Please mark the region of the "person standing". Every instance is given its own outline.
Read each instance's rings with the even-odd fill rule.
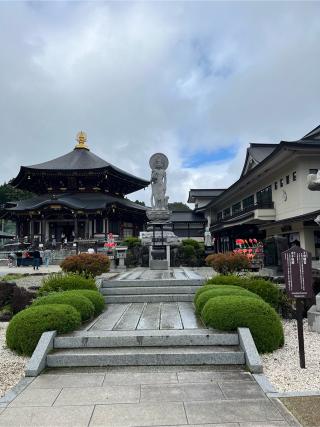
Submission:
[[[33,253],[33,269],[35,270],[39,270],[40,260],[40,253],[38,249],[35,249]]]
[[[50,263],[52,257],[52,253],[50,249],[47,247],[44,251],[44,263],[47,268],[49,267],[49,263]]]

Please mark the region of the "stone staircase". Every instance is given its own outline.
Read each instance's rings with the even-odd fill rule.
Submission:
[[[245,361],[244,353],[239,347],[238,333],[222,333],[206,329],[197,329],[195,330],[117,331],[85,332],[77,333],[56,337],[54,341],[54,351],[47,356],[47,367],[77,367],[138,366],[191,365],[243,365]]]
[[[132,302],[139,303],[148,302],[152,303],[163,302],[188,302],[192,301],[195,293],[203,283],[204,279],[199,275],[191,270],[182,268],[166,272],[161,271],[157,272],[148,272],[147,275],[145,270],[138,269],[134,272],[124,273],[110,280],[102,279],[101,284],[100,291],[105,297],[106,303],[128,303]]]

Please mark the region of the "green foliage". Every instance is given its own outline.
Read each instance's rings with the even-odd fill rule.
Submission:
[[[6,342],[8,347],[19,354],[31,356],[43,332],[48,331],[56,330],[58,334],[68,333],[76,329],[81,323],[80,313],[73,306],[59,304],[55,305],[33,306],[22,311],[13,317],[8,326],[6,333]]]
[[[239,295],[251,298],[260,298],[259,296],[242,288],[238,287],[218,287],[212,286],[212,287],[199,295],[195,303],[196,311],[199,314],[201,314],[203,308],[206,303],[209,299],[221,296],[235,295]]]
[[[193,239],[186,239],[182,240],[183,247],[184,246],[192,246],[195,250],[198,249],[199,249],[204,245],[199,242]]]
[[[182,212],[189,211],[191,210],[189,206],[187,204],[180,202],[171,202],[173,203],[168,203],[168,209],[171,211],[177,211]]]
[[[9,273],[1,277],[1,281],[11,282],[14,281],[18,280],[29,275],[30,274],[13,273]]]
[[[41,287],[38,292],[39,295],[44,295],[50,292],[55,292],[71,290],[78,289],[86,289],[93,290],[97,291],[97,289],[94,278],[87,278],[81,275],[75,273],[71,273],[65,274],[58,273],[56,274],[52,274],[47,277],[43,279]]]
[[[270,305],[259,299],[252,298],[233,295],[235,296],[223,296],[209,299],[202,310],[202,318],[206,325],[219,330],[232,331],[237,329],[237,327],[248,327],[250,330],[258,350],[260,353],[271,352],[282,346],[284,342],[283,328],[279,317],[275,311]]]
[[[141,245],[141,240],[139,238],[135,237],[127,237],[123,242],[124,246],[127,246],[129,250],[135,247],[140,247]]]
[[[105,302],[104,298],[100,293],[100,292],[89,290],[73,290],[75,291],[71,291],[67,292],[71,295],[73,294],[80,295],[90,300],[94,307],[94,315],[96,316],[98,315],[104,310],[105,306]]]
[[[80,314],[82,321],[86,321],[92,318],[94,314],[95,309],[93,303],[89,299],[82,295],[77,294],[78,291],[67,291],[63,292],[51,293],[46,296],[40,297],[33,302],[32,306],[46,305],[51,304],[59,304],[70,305],[76,309]]]
[[[247,270],[250,266],[250,262],[247,256],[243,254],[230,252],[220,253],[208,255],[205,260],[207,265],[210,266],[217,272],[224,275],[232,274],[236,272],[239,272],[243,270]]]
[[[30,192],[18,189],[13,187],[9,184],[4,183],[3,185],[0,185],[0,204],[4,204],[8,202],[17,201],[34,197],[34,194]]]
[[[223,289],[225,288],[224,285],[218,285],[210,284],[208,281],[196,291],[194,298],[194,304],[198,303],[197,302],[198,297],[204,292],[208,292],[206,291],[213,289],[211,288],[219,289]],[[230,286],[231,289],[238,289],[238,287],[236,286]]]
[[[85,275],[87,277],[93,276],[94,277],[100,275],[109,271],[110,267],[110,260],[107,255],[102,254],[98,254],[80,253],[82,254],[66,257],[61,264],[61,267],[64,272],[72,272]]]
[[[230,276],[218,275],[208,280],[207,284],[212,284],[227,285],[240,286],[258,295],[265,301],[270,304],[273,308],[278,309],[281,299],[281,292],[275,284],[270,281],[262,279],[257,279],[253,276],[251,277],[241,276]]]

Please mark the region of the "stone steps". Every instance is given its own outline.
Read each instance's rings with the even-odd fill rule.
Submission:
[[[75,333],[56,337],[54,341],[54,349],[81,348],[104,348],[127,347],[161,347],[198,346],[221,346],[230,345],[234,346],[239,344],[238,333],[224,333],[212,330],[202,329],[186,330],[144,330],[122,331],[107,331]]]
[[[105,288],[136,287],[142,288],[147,287],[174,287],[183,286],[181,287],[190,286],[201,286],[204,280],[194,279],[187,280],[173,279],[151,280],[109,280],[103,279],[101,283],[101,288]]]
[[[185,294],[176,294],[172,293],[170,294],[151,294],[129,295],[108,295],[110,294],[105,295],[105,301],[110,304],[135,303],[145,303],[149,302],[149,303],[172,302],[193,302],[194,295],[189,293]]]
[[[238,346],[182,346],[180,347],[138,347],[106,348],[87,348],[65,349],[55,349],[55,351],[47,356],[47,367],[88,367],[121,366],[154,366],[177,365],[243,365],[245,362],[244,352],[240,350]]]
[[[172,285],[167,287],[163,286],[159,287],[154,286],[150,287],[145,287],[147,286],[141,287],[136,286],[126,287],[117,287],[101,288],[100,291],[103,295],[109,295],[107,296],[116,295],[144,295],[149,294],[147,295],[160,294],[194,294],[201,286],[176,286]]]

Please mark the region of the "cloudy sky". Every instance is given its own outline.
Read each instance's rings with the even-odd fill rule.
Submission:
[[[66,153],[74,147],[76,133],[81,129],[87,132],[90,149],[108,161],[138,176],[149,178],[148,159],[152,153],[162,151],[169,157],[168,190],[171,201],[186,201],[189,188],[224,188],[237,179],[242,168],[247,144],[251,142],[274,142],[297,139],[320,124],[320,2],[163,2],[32,2],[0,2],[0,91],[1,157],[0,182],[7,181],[17,174],[20,166],[39,163]],[[149,194],[148,189],[130,196],[134,199],[149,200]]]

